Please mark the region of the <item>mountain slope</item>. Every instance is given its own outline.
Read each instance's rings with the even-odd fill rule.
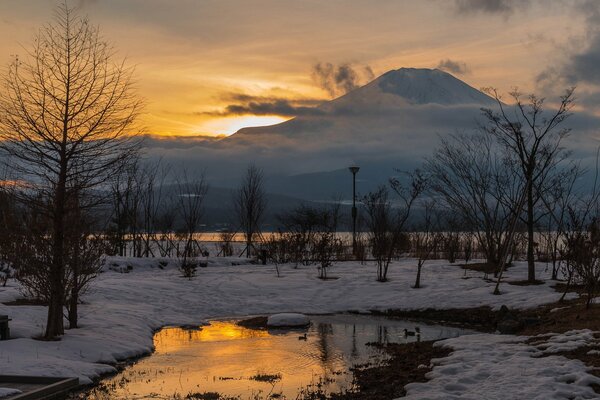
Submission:
[[[439,143],[439,137],[458,131],[464,132],[476,129],[481,107],[495,107],[493,99],[444,71],[427,69],[401,68],[386,73],[364,86],[356,89],[339,98],[323,103],[311,110],[304,109],[302,115],[288,121],[272,126],[245,128],[220,141],[193,145],[186,143],[176,148],[163,150],[163,154],[171,154],[191,169],[205,170],[205,175],[214,186],[231,187],[237,183],[248,164],[253,163],[264,170],[270,192],[306,199],[327,200],[338,194],[348,196],[348,164],[361,165],[360,192],[370,190],[376,185],[387,182],[388,178],[395,173],[395,168],[409,170],[421,165],[424,157],[430,156]]]
[[[303,133],[309,136],[313,133],[317,136],[337,125],[342,129],[344,124],[339,121],[360,117],[380,120],[392,116],[392,114],[406,112],[422,106],[467,107],[478,111],[481,106],[489,107],[495,104],[494,99],[451,75],[438,69],[402,68],[385,73],[369,83],[350,92],[345,95],[316,107],[313,114],[299,117],[273,126],[244,128],[229,137],[226,141],[235,140],[244,135],[259,135],[270,134],[293,135]]]
[[[423,104],[434,103],[448,105],[466,104],[491,105],[496,102],[493,98],[477,90],[446,72],[436,69],[431,70],[427,69],[401,68],[401,69],[388,72],[364,87],[365,89],[376,85],[382,92],[399,96],[414,104]]]

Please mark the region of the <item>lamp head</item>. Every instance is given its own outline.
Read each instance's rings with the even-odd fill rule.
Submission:
[[[350,166],[349,169],[354,176],[359,171],[360,167],[353,165],[355,166]]]

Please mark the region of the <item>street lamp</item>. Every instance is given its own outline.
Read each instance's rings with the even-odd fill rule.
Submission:
[[[353,176],[353,186],[352,209],[352,239],[353,255],[356,256],[356,222],[357,218],[356,197],[356,175],[360,168],[355,165],[348,167]]]

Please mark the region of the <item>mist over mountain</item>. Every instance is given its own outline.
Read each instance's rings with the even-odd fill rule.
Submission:
[[[325,201],[335,198],[349,199],[351,195],[351,176],[347,169],[352,163],[361,167],[358,177],[358,192],[365,193],[386,181],[399,170],[409,170],[419,166],[425,157],[430,156],[439,142],[439,137],[456,132],[468,132],[477,129],[482,107],[494,108],[497,103],[494,99],[448,73],[437,69],[402,68],[387,72],[369,83],[338,98],[304,111],[302,115],[277,125],[245,128],[222,140],[151,140],[147,148],[148,153],[192,171],[203,171],[211,184],[220,187],[234,187],[250,162],[264,169],[268,192],[304,199]],[[572,142],[576,151],[582,154],[588,149],[592,127],[598,126],[598,118],[589,114],[576,114],[568,123],[578,131],[578,136]]]

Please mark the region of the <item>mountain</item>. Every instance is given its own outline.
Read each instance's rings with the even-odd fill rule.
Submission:
[[[347,168],[351,163],[361,166],[357,183],[359,192],[364,193],[388,181],[389,177],[397,173],[396,169],[409,170],[419,166],[425,157],[430,156],[439,143],[439,137],[458,131],[470,131],[477,127],[481,107],[494,107],[495,100],[448,73],[435,69],[401,68],[387,72],[369,83],[333,100],[325,102],[311,109],[304,108],[301,115],[282,123],[270,126],[245,128],[226,138],[218,141],[181,142],[170,147],[157,141],[158,150],[151,149],[166,159],[176,158],[175,164],[183,164],[189,169],[203,171],[213,186],[234,187],[249,163],[253,163],[264,170],[269,192],[310,200],[327,200],[339,195],[346,199],[350,198],[351,181]]]
[[[496,101],[489,96],[477,90],[446,72],[436,69],[401,68],[386,73],[357,91],[348,97],[365,96],[359,93],[374,90],[398,96],[413,104],[423,104],[434,103],[448,105],[466,104],[487,105],[493,105]]]
[[[468,107],[478,109],[495,105],[495,100],[486,94],[472,87],[448,73],[437,69],[400,68],[386,73],[369,83],[350,92],[345,95],[314,108],[314,112],[276,125],[261,127],[244,128],[224,140],[229,142],[239,140],[241,136],[269,134],[282,135],[296,135],[300,134],[322,137],[322,131],[332,132],[330,128],[349,118],[362,117],[369,119],[375,118],[380,120],[393,114],[405,112],[420,106]]]

